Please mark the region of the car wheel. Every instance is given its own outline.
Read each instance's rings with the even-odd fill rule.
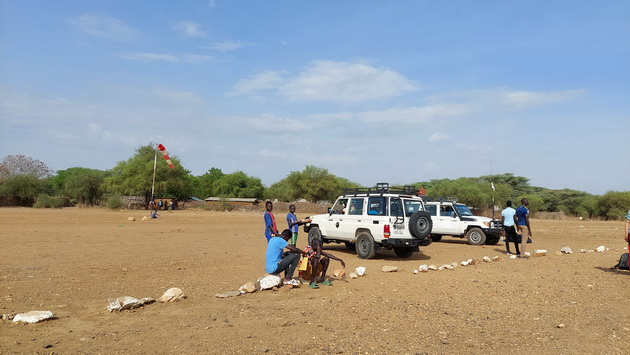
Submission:
[[[315,239],[319,239],[322,245],[323,245],[323,242],[321,233],[318,227],[312,227],[309,229],[308,236],[308,244],[311,245],[312,245],[312,241]]]
[[[431,235],[431,240],[434,242],[438,242],[442,239],[442,235]]]
[[[355,250],[356,248],[356,247],[355,243],[349,242],[344,242],[345,246],[348,250]]]
[[[403,258],[409,258],[413,253],[413,248],[394,248],[394,251],[397,256]]]
[[[376,251],[376,246],[373,238],[371,234],[367,232],[362,232],[357,236],[356,247],[356,251],[358,256],[363,259],[371,259],[375,257]]]
[[[479,228],[474,227],[476,228],[472,228],[466,233],[466,237],[467,239],[469,244],[474,245],[481,245],[485,243],[486,241],[486,236],[484,232]]]
[[[419,211],[412,214],[409,221],[409,228],[411,235],[416,238],[423,239],[429,237],[430,233],[432,229],[432,221],[431,217],[429,213],[425,211]]]

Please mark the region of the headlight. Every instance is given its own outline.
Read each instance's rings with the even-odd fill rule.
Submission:
[[[490,225],[490,222],[483,222],[483,224],[487,227],[491,226]]]

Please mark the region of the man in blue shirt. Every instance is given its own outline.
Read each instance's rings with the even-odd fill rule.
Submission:
[[[512,206],[512,201],[508,200],[506,203],[506,208],[502,212],[502,222],[503,228],[505,235],[506,240],[505,242],[507,254],[509,255],[511,254],[510,247],[510,242],[513,242],[515,246],[516,254],[520,256],[517,234],[515,228],[515,218],[516,210]]]
[[[298,235],[298,226],[310,222],[309,218],[298,221],[297,216],[295,215],[296,207],[292,203],[289,207],[289,212],[286,217],[287,219],[288,227],[292,233],[292,237],[289,244],[296,246]]]
[[[523,198],[521,201],[522,205],[516,209],[517,226],[522,235],[521,246],[521,258],[526,257],[525,253],[527,240],[532,235],[529,218],[529,211],[527,207],[529,204],[528,198]]]
[[[286,229],[278,236],[271,237],[268,243],[266,254],[265,271],[270,274],[277,274],[283,271],[285,272],[285,276],[283,282],[286,285],[299,286],[301,283],[292,277],[300,259],[300,254],[305,255],[307,254],[305,252],[291,245],[287,242],[292,236],[292,232],[288,229]],[[283,252],[285,248],[289,250],[289,252],[285,254]]]

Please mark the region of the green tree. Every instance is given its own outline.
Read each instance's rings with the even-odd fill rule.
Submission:
[[[238,171],[233,173],[224,175],[217,180],[213,185],[214,195],[220,197],[230,197],[251,198],[262,199],[264,196],[264,191],[265,189],[260,179],[247,176],[243,171]]]
[[[204,174],[200,176],[195,178],[196,181],[193,190],[193,194],[198,197],[204,199],[208,197],[216,197],[220,194],[217,193],[216,186],[219,180],[226,175],[219,169],[214,167]]]
[[[313,166],[306,166],[302,172],[293,171],[287,177],[271,186],[268,190],[268,196],[271,198],[276,198],[282,201],[292,201],[301,198],[314,202],[321,201],[333,201],[342,193],[345,188],[358,187],[359,185],[343,178],[340,178],[330,173],[326,169]]]
[[[44,179],[52,175],[53,171],[44,163],[40,161],[24,155],[9,155],[0,160],[0,181],[18,175],[30,175],[40,179]]]
[[[152,145],[145,145],[136,149],[136,153],[126,161],[119,162],[111,171],[111,175],[105,178],[103,186],[106,191],[111,194],[130,195],[137,195],[144,196],[147,202],[151,196],[154,161],[156,150]],[[186,176],[190,173],[183,168],[177,157],[171,156],[170,158],[175,168],[172,169],[165,163],[163,158],[158,154],[158,159],[156,167],[155,184],[155,197],[175,197],[181,199],[185,199],[190,197],[191,192],[190,179]]]
[[[17,200],[16,202],[21,206],[30,205],[35,202],[36,197],[41,193],[44,187],[44,180],[37,177],[37,176],[29,174],[23,175],[14,175],[5,179],[0,186],[0,195],[8,198]]]
[[[96,205],[100,204],[103,194],[102,185],[106,176],[106,172],[100,170],[77,167],[61,170],[52,178],[52,185],[56,194],[66,196],[82,204]]]
[[[602,195],[598,200],[597,207],[599,216],[607,220],[617,220],[625,216],[628,210],[630,210],[630,191],[622,192],[610,191]]]

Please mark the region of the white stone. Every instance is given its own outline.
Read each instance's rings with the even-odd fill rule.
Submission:
[[[436,269],[439,271],[440,271],[444,270],[444,266],[440,266]]]
[[[526,252],[525,251],[524,256],[529,257],[531,256],[530,252]]]
[[[487,256],[485,256],[481,259],[485,262],[492,262],[492,260]]]
[[[453,270],[454,268],[454,266],[450,264],[447,264],[443,265],[444,268],[449,270]]]
[[[518,258],[517,255],[512,255],[508,258],[513,259],[517,259]]]
[[[282,283],[282,278],[277,274],[268,274],[258,279],[255,284],[257,290],[264,290],[271,289],[278,286]]]
[[[240,296],[241,292],[239,291],[229,291],[222,293],[214,295],[219,298],[226,298]]]
[[[606,247],[602,245],[603,246],[600,246],[595,249],[597,251],[595,252],[602,253],[605,251],[606,251]]]
[[[436,271],[438,269],[435,265],[432,264],[428,266],[428,270],[431,270]]]
[[[382,272],[396,272],[398,271],[398,267],[394,266],[383,266],[382,268]]]
[[[456,268],[460,265],[456,262],[454,262],[450,264],[453,268]]]
[[[547,250],[540,249],[536,249],[538,250],[535,250],[533,256],[536,257],[546,256],[547,254]]]
[[[135,217],[128,217],[128,221],[135,221]]]
[[[496,262],[496,261],[500,261],[500,257],[499,256],[495,256],[491,259]]]
[[[177,288],[169,288],[159,299],[158,297],[157,301],[165,303],[168,302],[174,302],[186,297],[181,289]]]
[[[420,264],[419,271],[422,272],[427,272],[428,270],[428,266],[425,264],[421,265]]]
[[[352,271],[349,275],[351,279],[357,279],[358,277],[358,275],[353,272]]]
[[[249,281],[251,282],[248,282],[239,288],[239,291],[242,293],[252,293],[256,291],[256,287],[254,283],[254,282]]]
[[[462,261],[461,264],[462,266],[466,266],[469,265],[469,261],[467,259],[466,261]]]
[[[366,272],[366,268],[361,266],[355,269],[355,273],[359,276],[364,276]]]
[[[586,249],[582,249],[581,248],[580,253],[585,253],[588,251]]]
[[[45,320],[53,318],[54,314],[50,311],[30,311],[28,312],[14,315],[13,322],[36,323]]]
[[[411,272],[414,274],[418,274],[419,272],[419,270],[415,269]]]
[[[573,253],[571,248],[569,247],[562,247],[560,250],[561,253],[566,254],[571,254]]]
[[[148,221],[151,219],[149,217],[145,216],[143,216],[142,219],[142,221]]]

